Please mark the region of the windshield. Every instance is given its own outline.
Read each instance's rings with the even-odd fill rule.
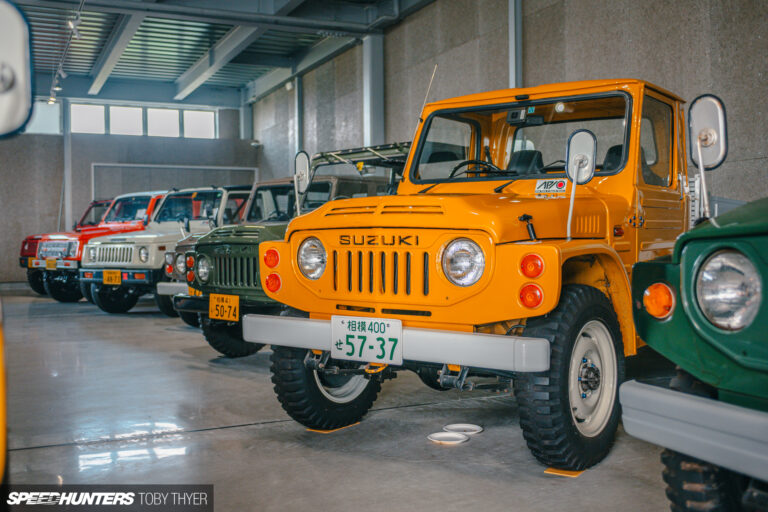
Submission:
[[[104,220],[106,222],[125,222],[144,219],[151,197],[149,196],[133,196],[116,199]]]
[[[597,175],[614,173],[623,168],[627,153],[629,108],[627,96],[622,94],[601,97],[560,99],[530,102],[520,104],[446,111],[431,115],[428,120],[417,157],[411,171],[411,179],[416,182],[437,182],[447,180],[481,180],[554,177],[564,176],[564,159],[568,138],[575,130],[588,129],[597,137]]]
[[[295,214],[294,184],[281,184],[277,185],[258,187],[255,192],[256,196],[253,201],[247,219],[250,222],[275,221],[289,221]],[[315,209],[330,200],[331,183],[327,181],[312,182],[308,190],[306,201],[302,209],[302,214]]]
[[[79,226],[95,226],[99,224],[112,201],[99,201],[91,203],[78,223]]]
[[[215,218],[217,214],[222,194],[222,190],[212,190],[208,191],[196,191],[178,192],[168,195],[162,205],[155,218],[155,222],[181,221],[186,218],[192,221],[206,220],[211,217]]]

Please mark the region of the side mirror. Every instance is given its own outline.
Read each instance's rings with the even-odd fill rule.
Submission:
[[[4,0],[0,0],[0,136],[9,135],[23,129],[30,117],[32,108],[32,90],[29,28],[27,23],[20,11],[14,6]]]
[[[144,226],[147,226],[149,222],[149,217],[148,215],[144,215],[142,219],[142,222]]]
[[[724,104],[717,96],[707,94],[698,97],[692,102],[689,108],[689,142],[691,159],[699,167],[703,166],[704,170],[713,170],[722,164],[727,155],[727,139],[726,116]]]
[[[308,189],[310,178],[310,161],[309,156],[305,151],[301,151],[296,154],[295,161],[295,169],[294,178],[296,186],[296,191],[298,194],[302,194]]]
[[[566,177],[573,183],[579,185],[583,185],[591,181],[594,176],[595,171],[596,143],[596,137],[591,131],[584,129],[573,131],[568,140],[566,152]]]

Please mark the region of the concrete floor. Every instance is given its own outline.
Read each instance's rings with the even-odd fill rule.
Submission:
[[[19,288],[1,290],[5,321],[8,388],[10,479],[12,483],[214,484],[216,510],[298,511],[321,510],[482,510],[549,511],[573,508],[593,511],[667,511],[658,447],[630,438],[621,429],[614,449],[605,461],[574,479],[548,475],[528,452],[519,427],[514,398],[485,393],[434,392],[408,372],[385,384],[372,412],[359,425],[331,434],[311,433],[285,415],[272,391],[267,350],[241,360],[220,359],[197,331],[159,313],[151,301],[143,301],[127,315],[107,315],[88,303],[61,304]],[[486,431],[463,445],[448,447],[431,444],[425,437],[451,421],[482,424]]]

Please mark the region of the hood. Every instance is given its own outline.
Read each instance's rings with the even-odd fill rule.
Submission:
[[[487,232],[495,243],[507,243],[529,239],[526,223],[518,219],[525,214],[530,216],[538,239],[556,239],[565,237],[569,203],[566,193],[555,197],[538,197],[527,195],[482,193],[484,194],[408,195],[382,196],[333,201],[306,215],[294,219],[289,226],[289,233],[304,230],[347,228],[426,228],[452,230],[481,230]],[[618,196],[597,196],[588,191],[577,195],[575,203],[572,235],[576,237],[593,238],[607,237],[608,226],[622,223],[630,207]]]
[[[173,222],[167,222],[159,223],[151,222],[144,230],[136,232],[126,233],[118,233],[107,236],[102,236],[97,239],[93,240],[93,243],[130,243],[141,244],[176,243],[189,234],[183,234],[179,223]],[[192,222],[191,226],[193,233],[203,233],[209,230],[207,222]]]
[[[254,243],[258,243],[265,240],[277,240],[283,238],[288,224],[287,222],[271,222],[267,223],[239,225],[237,226],[226,226],[215,229],[199,239],[198,245],[212,245],[222,243],[239,243],[243,244]]]
[[[768,198],[764,198],[743,205],[702,223],[686,233],[680,236],[676,245],[676,257],[678,261],[683,246],[692,240],[744,236],[764,235],[768,233]]]

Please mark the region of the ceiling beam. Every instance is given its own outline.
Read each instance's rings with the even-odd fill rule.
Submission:
[[[94,77],[92,83],[88,91],[88,95],[97,95],[100,91],[136,32],[146,16],[139,14],[121,16],[93,67],[90,75]]]
[[[216,8],[204,8],[162,3],[147,3],[136,0],[88,0],[83,11],[123,14],[141,14],[151,17],[233,25],[301,33],[315,33],[338,36],[355,35],[360,36],[378,31],[367,24],[362,17],[360,22],[338,21],[328,18],[324,19],[281,15],[262,12],[257,13]],[[80,0],[14,0],[18,5],[65,9],[79,8]]]
[[[293,58],[265,53],[250,53],[243,53],[232,59],[232,64],[243,64],[257,66],[264,66],[278,68],[292,68],[295,63]]]
[[[267,32],[265,27],[249,27],[239,26],[234,28],[218,41],[194,64],[176,79],[177,91],[174,99],[182,100],[203,84],[217,72],[245,49]],[[288,14],[301,4],[304,0],[284,0],[276,6],[275,15],[283,16]]]
[[[246,86],[246,97],[250,103],[254,102],[280,87],[295,77],[306,73],[339,55],[350,48],[360,43],[359,39],[351,37],[344,38],[328,38],[311,48],[298,58],[293,69],[277,69],[258,78]]]

